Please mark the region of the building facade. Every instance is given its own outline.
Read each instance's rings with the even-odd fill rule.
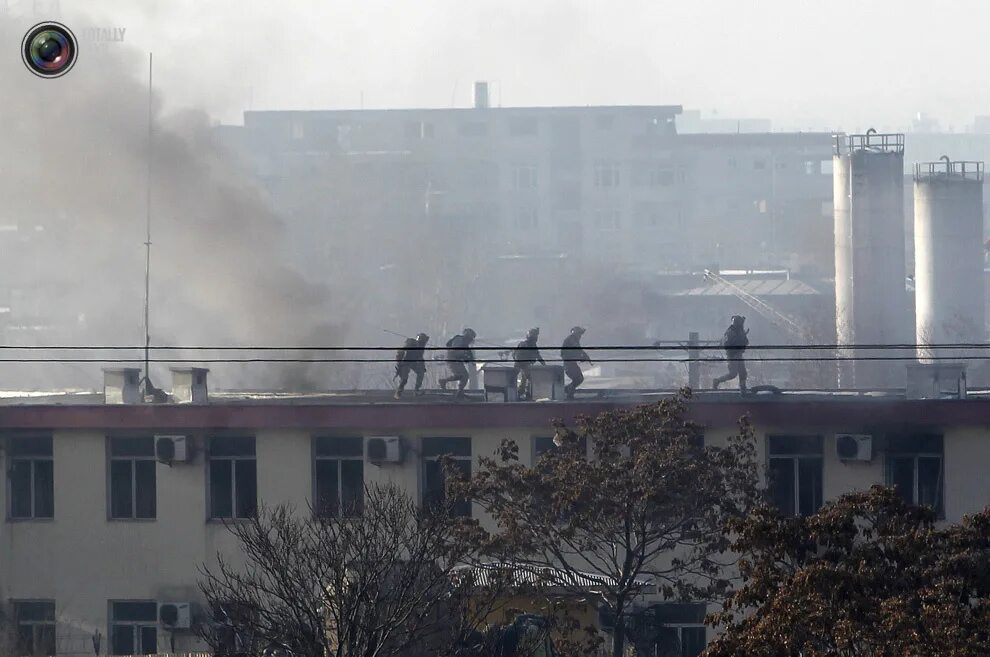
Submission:
[[[103,403],[103,396],[8,400],[0,409],[4,481],[0,501],[7,517],[0,527],[0,601],[21,642],[45,655],[74,656],[194,650],[203,647],[190,631],[160,625],[160,604],[190,603],[194,620],[197,616],[199,567],[213,564],[219,551],[237,559],[235,545],[223,521],[251,516],[260,505],[288,504],[333,515],[361,494],[363,483],[394,481],[421,500],[443,489],[436,457],[451,452],[469,471],[481,456],[492,455],[503,438],[515,439],[526,462],[551,446],[551,417],[573,420],[577,415],[657,400],[658,394],[619,392],[594,402],[544,403],[450,403],[431,395],[411,403],[393,403],[383,394],[294,397],[282,395],[215,395],[205,403],[153,405]],[[990,456],[987,422],[990,398],[949,401],[804,394],[745,400],[726,392],[698,395],[689,405],[691,415],[705,427],[705,441],[716,445],[734,433],[740,416],[750,415],[765,464],[774,475],[771,497],[786,513],[813,513],[825,500],[878,483],[893,483],[913,502],[932,504],[946,521],[956,521],[990,503],[990,485],[983,473]],[[370,438],[399,437],[406,453],[399,461],[374,464],[366,458]],[[701,625],[701,615],[688,610],[676,627],[683,641],[698,644],[712,633]],[[170,464],[159,460],[162,436],[172,436]],[[467,505],[463,513],[479,513]]]

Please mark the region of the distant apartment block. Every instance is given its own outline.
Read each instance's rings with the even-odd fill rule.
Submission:
[[[222,127],[222,139],[244,150],[253,171],[267,188],[274,209],[285,216],[296,238],[300,259],[312,272],[327,267],[334,230],[342,215],[359,216],[383,235],[380,265],[390,257],[387,233],[398,222],[422,222],[424,226],[455,231],[481,255],[564,254],[592,262],[641,271],[685,269],[719,263],[727,267],[758,267],[773,263],[828,272],[831,268],[831,140],[826,133],[677,134],[678,106],[498,107],[480,108],[245,112],[243,128]]]

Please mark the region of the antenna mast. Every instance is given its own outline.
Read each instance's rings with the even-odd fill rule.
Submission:
[[[153,55],[149,51],[148,104],[147,176],[146,183],[146,257],[144,315],[145,340],[144,357],[144,374],[145,394],[150,394],[153,389],[150,378],[150,265],[151,243],[152,197],[153,123],[152,86],[153,82]]]

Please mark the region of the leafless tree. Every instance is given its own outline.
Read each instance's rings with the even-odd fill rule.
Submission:
[[[491,577],[483,584],[465,575],[475,561],[477,522],[455,517],[451,512],[455,498],[423,510],[396,485],[368,486],[360,515],[314,519],[283,505],[261,510],[255,519],[229,525],[243,555],[243,566],[219,554],[217,566],[203,569],[201,587],[215,620],[200,632],[218,655],[243,654],[252,657],[268,654],[296,657],[442,657],[463,650],[464,639],[477,633],[498,602],[501,577]]]

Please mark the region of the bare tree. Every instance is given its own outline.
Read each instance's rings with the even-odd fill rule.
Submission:
[[[482,584],[465,575],[464,565],[474,563],[479,530],[476,522],[453,517],[450,509],[458,501],[450,497],[428,509],[420,509],[410,497],[394,485],[368,486],[361,513],[352,517],[313,518],[299,515],[286,505],[263,510],[249,522],[229,524],[229,529],[237,538],[245,563],[238,566],[221,555],[215,568],[204,568],[200,587],[214,613],[215,623],[201,633],[217,654],[278,654],[296,657],[380,657],[454,654],[492,611],[498,597],[498,576]]]
[[[660,598],[693,601],[713,600],[728,588],[726,577],[728,537],[724,530],[728,519],[744,515],[756,503],[758,474],[751,432],[747,424],[723,446],[704,446],[700,427],[686,419],[686,394],[654,404],[605,412],[594,418],[582,417],[573,431],[558,422],[556,439],[560,449],[546,453],[532,467],[518,463],[518,445],[504,441],[498,458],[483,459],[466,492],[493,517],[498,526],[487,548],[548,584],[577,598],[590,598],[616,620],[611,652],[617,657],[624,654],[626,624],[640,595],[657,593]]]

